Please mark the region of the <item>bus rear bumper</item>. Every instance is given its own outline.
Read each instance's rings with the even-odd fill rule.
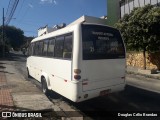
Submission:
[[[125,85],[127,84],[123,83],[123,84],[113,85],[115,86],[110,86],[103,88],[92,90],[87,91],[83,92],[82,92],[81,96],[78,96],[79,100],[78,98],[77,101],[74,102],[80,102],[91,99],[97,97],[102,96],[106,96],[112,93],[123,91],[125,89]]]

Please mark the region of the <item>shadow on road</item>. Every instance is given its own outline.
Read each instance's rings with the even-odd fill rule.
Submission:
[[[61,99],[61,101],[66,102],[66,103],[77,111],[79,111],[83,113],[83,114],[92,118],[96,117],[95,114],[99,115],[104,114],[114,113],[122,111],[126,111],[130,112],[135,111],[145,112],[150,111],[159,111],[160,109],[160,94],[159,94],[141,89],[127,85],[125,91],[120,92],[118,93],[114,93],[107,96],[98,97],[93,99],[87,100],[83,102],[77,103],[75,103],[71,101],[56,93],[52,94],[51,93],[49,99]]]
[[[6,53],[5,56],[5,58],[0,57],[0,60],[15,61],[19,61],[24,62],[26,61],[26,57],[28,56],[22,54],[21,52],[9,52],[11,53]]]
[[[0,65],[2,65],[6,63],[1,63],[0,61]]]
[[[150,91],[136,87],[128,85],[127,85],[125,90],[124,95],[128,96],[128,98],[131,98],[129,99],[140,101],[140,100],[144,102],[141,103],[148,105],[149,107],[149,104],[151,108],[152,107],[152,109],[149,109],[153,111],[154,110],[158,110],[153,108],[155,107],[156,106],[151,106],[153,105],[151,104],[158,105],[157,107],[160,109],[160,101],[159,103],[160,99],[160,93],[158,93]]]
[[[12,74],[16,74],[14,73],[12,73],[5,71],[0,71],[2,73]]]
[[[3,66],[5,63],[0,62],[0,69],[4,69],[7,68]]]
[[[0,69],[5,69],[6,67],[0,65]]]

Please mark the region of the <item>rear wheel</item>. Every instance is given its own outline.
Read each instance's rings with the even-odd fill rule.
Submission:
[[[43,76],[41,81],[42,87],[42,92],[46,95],[47,95],[49,91],[47,85],[46,80]]]

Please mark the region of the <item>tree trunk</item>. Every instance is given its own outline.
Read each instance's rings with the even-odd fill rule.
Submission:
[[[146,69],[146,50],[143,50],[143,54],[144,64],[143,69]]]

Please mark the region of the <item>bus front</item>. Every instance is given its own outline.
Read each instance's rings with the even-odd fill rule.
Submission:
[[[80,51],[82,51],[80,56],[81,56],[80,66],[79,68],[81,72],[80,75],[80,83],[79,81],[80,86],[79,97],[78,95],[79,100],[77,101],[82,101],[96,97],[124,90],[125,84],[125,69],[126,65],[125,52],[125,48],[124,43],[120,34],[119,30],[106,26],[102,25],[88,24],[82,24],[81,27],[81,35],[82,35],[80,39],[81,43]]]

